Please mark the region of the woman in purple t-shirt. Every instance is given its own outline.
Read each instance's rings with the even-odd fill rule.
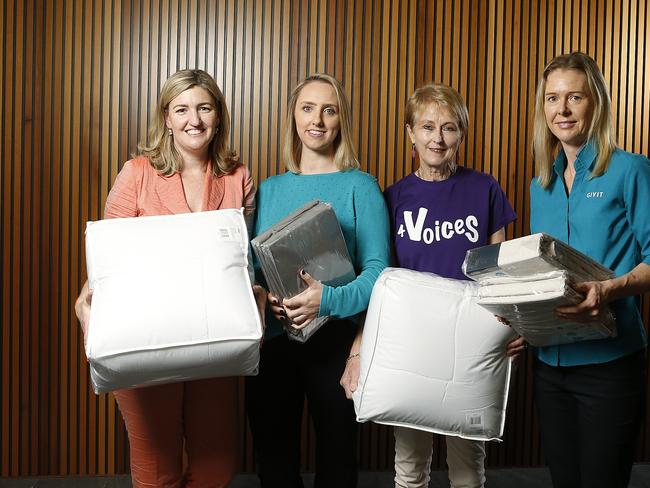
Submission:
[[[505,226],[516,219],[516,215],[499,185],[492,176],[456,165],[458,150],[466,135],[468,127],[468,111],[460,95],[453,88],[439,84],[428,84],[416,90],[408,100],[405,111],[406,127],[412,142],[414,158],[417,151],[420,163],[417,170],[385,190],[391,221],[391,233],[396,263],[399,267],[432,273],[452,279],[465,279],[461,267],[466,251],[473,248],[505,240]],[[403,427],[394,427],[396,487],[428,487],[433,443],[432,433]],[[485,480],[484,460],[486,451],[483,442],[448,436],[446,440],[449,477],[452,487],[483,487]],[[341,383],[349,398],[356,388],[359,374],[359,352],[361,337],[359,332],[352,347]],[[508,355],[514,355],[523,348],[523,339],[517,339],[508,344]]]

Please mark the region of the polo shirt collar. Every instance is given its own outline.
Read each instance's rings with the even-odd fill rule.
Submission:
[[[579,149],[575,163],[576,171],[585,170],[591,170],[596,160],[597,153],[596,146],[593,140],[590,139]],[[562,177],[564,171],[566,166],[566,156],[563,150],[560,150],[554,162],[554,171],[558,176]]]
[[[592,140],[588,140],[582,147],[578,152],[576,162],[575,162],[577,169],[580,167],[586,170],[592,170],[596,160],[597,154],[596,143]]]

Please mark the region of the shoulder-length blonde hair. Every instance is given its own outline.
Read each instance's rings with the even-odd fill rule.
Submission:
[[[429,83],[417,88],[408,99],[405,108],[405,123],[412,131],[418,114],[431,105],[438,107],[445,108],[453,115],[464,140],[465,136],[466,137],[469,125],[469,121],[468,110],[466,105],[458,91],[451,87],[443,84],[433,83]],[[450,171],[454,173],[456,169],[456,162],[452,160],[448,162]]]
[[[164,83],[160,92],[156,108],[151,121],[147,139],[138,145],[138,151],[149,159],[156,170],[165,176],[169,176],[180,171],[183,164],[182,156],[175,148],[172,135],[170,135],[165,122],[170,102],[183,92],[196,86],[203,88],[211,95],[219,120],[219,125],[213,138],[208,147],[208,155],[212,163],[212,170],[215,176],[219,176],[231,173],[239,164],[236,152],[231,150],[228,146],[230,123],[229,113],[222,93],[215,81],[208,73],[202,70],[180,70],[169,77]]]
[[[540,185],[547,189],[553,178],[553,164],[561,147],[560,141],[553,135],[548,126],[544,109],[546,80],[551,73],[558,69],[572,69],[582,72],[586,76],[590,101],[593,103],[593,112],[588,131],[588,140],[593,140],[598,153],[595,165],[591,174],[591,178],[601,176],[607,170],[611,157],[616,148],[616,144],[613,130],[611,108],[611,101],[606,82],[595,61],[589,56],[581,52],[575,52],[555,57],[545,68],[537,88],[535,103],[532,150],[537,172],[537,178]]]
[[[339,131],[333,143],[335,148],[334,163],[340,171],[360,167],[356,152],[351,137],[350,106],[342,86],[338,80],[328,74],[317,73],[309,76],[297,85],[292,92],[288,104],[285,125],[283,151],[283,158],[287,169],[294,173],[300,173],[300,165],[302,150],[302,143],[297,132],[294,115],[298,97],[302,89],[308,84],[314,82],[326,83],[332,86],[336,93],[338,103],[339,123]]]

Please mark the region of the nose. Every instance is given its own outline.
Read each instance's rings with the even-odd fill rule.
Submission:
[[[444,141],[443,133],[441,128],[433,132],[433,139],[434,143],[438,144],[442,144]]]
[[[566,98],[562,98],[559,105],[559,113],[564,116],[569,115],[570,113],[570,109],[568,104],[568,100]]]
[[[312,113],[312,121],[311,119],[312,124],[320,128],[323,124],[323,119],[322,114],[320,110],[314,110]]]
[[[189,113],[189,123],[192,125],[197,126],[201,124],[201,119],[198,110],[190,110]]]

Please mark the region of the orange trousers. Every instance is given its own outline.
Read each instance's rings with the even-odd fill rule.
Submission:
[[[236,378],[213,378],[209,379],[162,385],[114,392],[127,429],[129,438],[132,482],[134,487],[187,488],[220,488],[228,485],[236,473],[239,436]],[[188,458],[187,470],[183,474],[183,451],[184,447]]]

